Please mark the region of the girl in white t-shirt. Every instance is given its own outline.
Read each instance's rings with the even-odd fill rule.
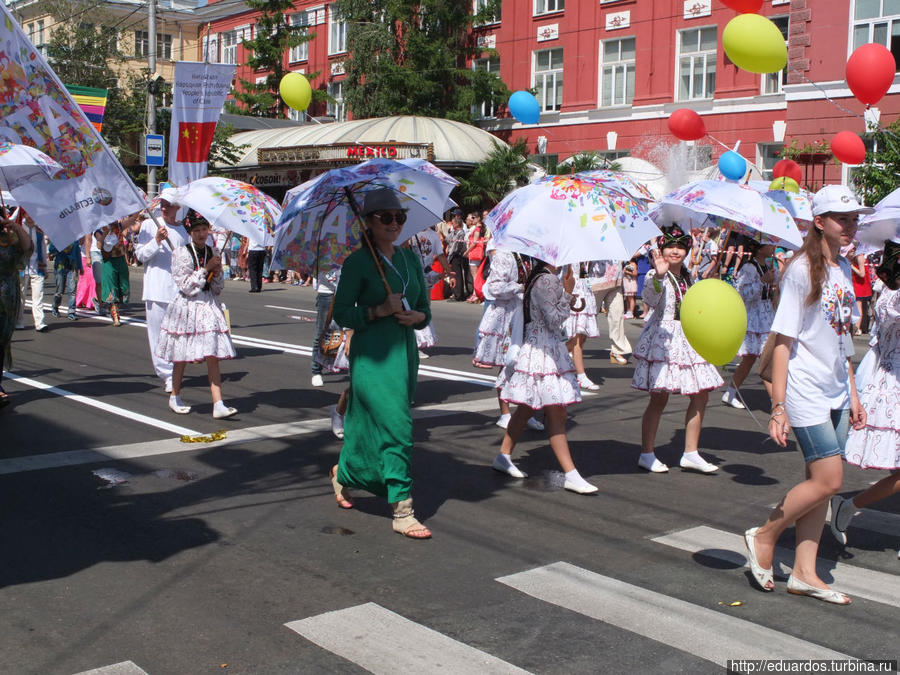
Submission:
[[[752,575],[763,591],[774,591],[772,561],[775,544],[783,531],[794,523],[796,531],[795,563],[786,587],[789,593],[808,596],[833,604],[850,604],[850,597],[831,589],[817,576],[816,565],[818,546],[830,498],[840,489],[842,481],[842,454],[850,423],[856,430],[865,426],[866,414],[858,399],[850,359],[853,352],[852,333],[855,304],[849,262],[839,255],[840,248],[854,240],[859,213],[865,211],[845,186],[826,186],[815,195],[813,205],[814,221],[801,248],[788,265],[781,280],[779,305],[771,330],[776,335],[772,369],[773,408],[769,424],[770,438],[785,448],[791,427],[805,459],[805,480],[792,488],[770,514],[765,524],[744,533]]]

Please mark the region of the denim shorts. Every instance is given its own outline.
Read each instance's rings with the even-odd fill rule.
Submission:
[[[849,409],[831,410],[830,421],[817,425],[792,428],[806,463],[824,458],[842,454],[847,439],[849,428]]]

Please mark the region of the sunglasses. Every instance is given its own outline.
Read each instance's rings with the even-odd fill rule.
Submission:
[[[389,225],[395,222],[401,226],[407,221],[407,214],[402,211],[398,213],[382,212],[379,214],[371,214],[376,217],[377,217],[382,225]]]

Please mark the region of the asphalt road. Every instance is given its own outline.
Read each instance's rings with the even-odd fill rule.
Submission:
[[[239,358],[222,364],[225,399],[241,412],[232,421],[214,421],[203,366],[190,366],[182,397],[195,408],[189,416],[174,415],[152,370],[140,302],[120,329],[86,311],[76,323],[52,318],[49,332],[16,331],[11,379],[3,382],[15,402],[0,413],[0,673],[72,674],[99,668],[101,673],[486,673],[499,672],[576,673],[721,672],[727,658],[897,658],[896,626],[900,601],[900,500],[887,501],[855,518],[846,550],[823,533],[821,574],[855,599],[847,608],[785,594],[786,567],[776,574],[777,591],[768,595],[751,588],[740,534],[763,521],[770,507],[802,476],[803,465],[793,442],[784,450],[768,441],[749,413],[725,407],[712,397],[701,439],[702,453],[722,468],[712,477],[679,470],[652,476],[636,467],[645,395],[630,388],[632,367],[610,364],[605,336],[587,342],[588,373],[603,388],[570,411],[569,438],[579,471],[601,489],[596,496],[580,496],[558,489],[555,461],[543,434],[527,431],[515,457],[531,478],[516,482],[489,468],[501,440],[491,373],[473,368],[469,359],[480,306],[439,302],[433,308],[440,344],[422,364],[416,403],[415,506],[435,537],[420,543],[393,534],[386,503],[360,493],[353,511],[338,510],[326,475],[341,446],[329,431],[328,415],[347,379],[332,375],[321,390],[309,386],[309,353],[314,327],[313,291],[274,283],[251,296],[243,283],[231,281],[225,289]],[[686,401],[673,396],[659,428],[658,456],[677,466]],[[760,424],[766,421],[766,395],[754,376],[744,392]],[[884,474],[848,468],[842,494],[853,494]],[[224,428],[225,440],[182,444],[180,435],[208,434]],[[793,529],[781,541],[789,564]],[[140,298],[140,273],[133,271],[134,297]],[[637,320],[627,327],[633,342],[641,329]],[[123,481],[113,486],[95,472]],[[856,339],[860,359],[866,342]]]

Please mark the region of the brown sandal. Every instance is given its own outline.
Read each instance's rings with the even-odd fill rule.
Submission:
[[[393,530],[409,538],[422,540],[432,538],[432,533],[414,517],[414,511],[412,507],[412,498],[407,499],[393,504]]]
[[[349,491],[337,481],[336,476],[338,467],[335,464],[330,471],[330,476],[336,499],[338,506],[343,509],[350,509],[354,506],[352,500],[351,502]]]

